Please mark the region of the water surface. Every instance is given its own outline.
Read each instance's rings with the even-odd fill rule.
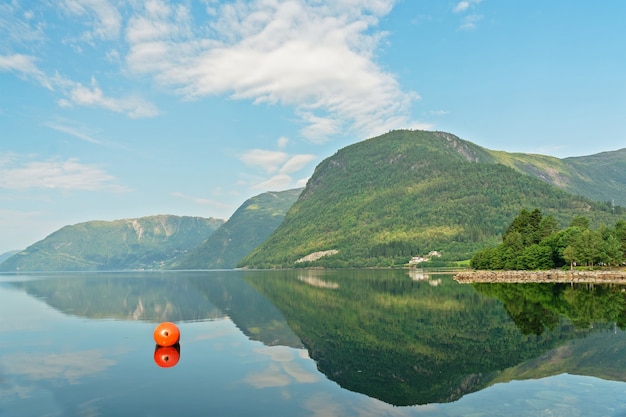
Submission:
[[[618,286],[573,286],[566,284],[503,285],[499,284],[461,285],[449,275],[410,274],[406,271],[201,271],[195,272],[157,272],[0,275],[0,416],[208,416],[499,416],[626,416],[626,293]],[[175,321],[181,329],[180,360],[173,368],[157,367],[152,332],[158,321]]]

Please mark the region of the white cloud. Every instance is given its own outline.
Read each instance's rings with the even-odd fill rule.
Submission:
[[[462,0],[457,3],[453,9],[454,14],[455,13],[460,13],[465,12],[473,6],[478,4],[482,2],[482,0]]]
[[[316,158],[316,156],[311,154],[299,154],[292,157],[284,164],[280,170],[281,173],[286,174],[299,171],[301,169]]]
[[[258,149],[254,149],[245,153],[238,158],[246,164],[257,167],[264,171],[265,174],[271,174],[270,178],[263,178],[255,177],[247,182],[252,183],[252,189],[272,190],[276,191],[291,188],[300,187],[302,180],[298,181],[294,181],[290,174],[294,173],[300,170],[316,158],[313,154],[302,154],[290,155],[281,151],[271,151]]]
[[[295,188],[301,188],[305,187],[308,182],[308,181],[310,178],[311,177],[307,177],[305,178],[304,178],[297,180],[295,184]]]
[[[131,95],[119,98],[108,97],[99,86],[96,79],[92,77],[90,86],[86,86],[81,83],[72,81],[62,76],[58,73],[51,77],[48,76],[35,65],[36,57],[19,54],[0,56],[0,71],[9,71],[16,72],[26,78],[32,78],[45,88],[54,91],[59,90],[66,96],[56,101],[60,107],[69,107],[73,105],[97,107],[124,114],[131,118],[142,118],[153,117],[159,114],[158,109],[151,103],[138,96]]]
[[[125,35],[131,49],[125,59],[130,70],[138,74],[151,74],[159,84],[170,87],[188,99],[196,99],[204,96],[228,94],[233,98],[294,107],[304,124],[301,134],[313,141],[324,142],[329,136],[347,130],[364,136],[403,126],[408,122],[410,105],[418,96],[401,90],[394,76],[380,68],[374,60],[376,49],[383,34],[374,30],[380,18],[391,10],[393,1],[376,0],[357,2],[352,0],[307,2],[303,0],[277,1],[253,1],[237,1],[219,6],[218,17],[209,23],[210,35],[203,31],[204,25],[197,25],[198,34],[192,34],[193,23],[189,13],[180,6],[174,8],[162,2],[151,2],[141,14],[130,19]]]
[[[341,122],[335,118],[331,117],[320,117],[309,111],[303,112],[297,112],[302,121],[307,125],[301,129],[301,134],[307,138],[314,142],[324,142],[327,138],[339,133],[342,129]]]
[[[459,27],[459,30],[474,30],[477,26],[477,22],[481,20],[484,16],[477,14],[472,14],[464,17],[462,23]],[[456,5],[453,9],[453,13],[463,13],[467,12],[471,9],[474,9],[475,6],[482,2],[482,0],[462,0],[456,4]]]
[[[293,187],[293,180],[291,176],[284,174],[278,174],[267,179],[261,181],[252,185],[253,189],[265,191],[276,191],[285,190]]]
[[[97,191],[95,190],[126,191],[123,187],[114,184],[115,178],[98,167],[81,164],[75,159],[60,160],[56,159],[51,159],[40,161],[27,157],[22,157],[15,155],[0,155],[0,188],[8,189],[21,190],[36,188],[45,189],[74,190]]]
[[[86,86],[80,83],[68,81],[64,83],[67,87],[67,93],[69,100],[73,103],[81,106],[98,107],[112,111],[125,114],[132,118],[140,118],[156,116],[159,112],[153,104],[137,96],[129,96],[121,98],[117,98],[107,97],[103,92],[94,77],[91,81],[91,86]]]
[[[411,103],[420,96],[401,89],[394,75],[376,63],[376,52],[386,34],[377,29],[378,21],[389,12],[396,0],[255,0],[251,1],[237,0],[228,3],[206,2],[204,16],[192,10],[189,2],[174,3],[166,0],[120,3],[103,0],[61,0],[59,10],[76,23],[86,25],[81,39],[63,39],[80,53],[84,50],[77,42],[116,41],[122,33],[127,45],[107,45],[102,58],[112,65],[126,64],[126,75],[148,75],[160,86],[170,88],[185,99],[198,99],[211,95],[225,95],[235,99],[291,107],[302,123],[301,135],[315,142],[323,142],[335,135],[344,133],[369,136],[410,124]],[[14,71],[64,95],[56,100],[61,107],[88,106],[126,114],[133,118],[157,116],[159,112],[153,104],[133,94],[110,97],[93,77],[89,83],[69,80],[64,75],[39,69],[33,56],[16,54],[0,57],[0,71]],[[44,14],[21,9],[18,3],[0,6],[10,17],[0,21],[0,29],[23,27],[24,43],[43,42]]]
[[[80,40],[89,42],[118,40],[123,33],[127,45],[106,45],[103,59],[112,64],[125,64],[129,75],[148,75],[160,85],[170,88],[186,99],[197,99],[211,95],[226,95],[234,99],[292,107],[302,123],[301,135],[315,142],[323,142],[335,135],[345,133],[369,136],[410,124],[411,103],[420,96],[401,89],[394,75],[376,63],[377,48],[386,34],[377,29],[378,21],[391,10],[395,0],[260,0],[205,3],[206,14],[192,13],[190,2],[178,4],[164,0],[151,0],[144,2],[117,3],[106,0],[61,0],[59,10],[78,24],[84,24],[86,29]],[[33,56],[16,54],[0,58],[0,70],[14,71],[64,95],[56,101],[61,106],[91,106],[125,114],[133,118],[156,116],[159,112],[153,104],[132,94],[115,97],[108,96],[93,77],[90,83],[69,80],[61,74],[40,71]],[[37,35],[25,36],[24,42],[43,41],[41,14],[12,5],[9,11],[11,24],[1,21],[2,29],[19,24],[25,28],[23,32]],[[63,39],[81,53],[76,39]]]
[[[280,151],[272,151],[257,149],[253,149],[240,156],[240,158],[245,164],[262,168],[265,172],[270,173],[278,171],[280,167],[288,158],[288,154]]]
[[[66,0],[59,4],[70,14],[82,17],[85,16],[90,20],[90,30],[86,31],[83,36],[85,40],[90,41],[95,38],[105,40],[116,39],[120,35],[122,24],[122,19],[120,14],[116,8],[107,0]]]
[[[0,55],[0,71],[8,71],[15,72],[27,78],[31,78],[35,80],[44,87],[50,90],[53,90],[52,83],[50,79],[39,69],[35,63],[35,57],[21,54],[14,54],[12,55]]]
[[[456,13],[465,11],[469,8],[470,2],[468,1],[461,1],[454,7],[453,11]]]

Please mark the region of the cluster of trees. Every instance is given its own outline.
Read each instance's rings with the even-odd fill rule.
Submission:
[[[618,266],[626,261],[626,221],[620,220],[612,227],[602,225],[596,229],[591,229],[589,219],[581,216],[574,217],[566,229],[559,230],[553,216],[543,216],[539,208],[532,211],[524,209],[513,221],[503,235],[502,243],[495,247],[489,247],[478,252],[471,258],[471,266],[476,269],[538,270],[580,265],[591,267],[598,265]]]

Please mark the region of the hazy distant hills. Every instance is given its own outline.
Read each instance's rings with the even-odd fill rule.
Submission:
[[[466,259],[477,249],[496,242],[515,215],[524,208],[538,208],[546,214],[553,214],[564,227],[575,215],[585,215],[595,224],[611,224],[625,216],[623,209],[611,204],[626,204],[626,180],[623,168],[626,163],[626,150],[564,160],[538,155],[512,154],[488,150],[448,133],[401,130],[347,146],[319,164],[300,197],[287,214],[284,221],[272,236],[238,264],[242,267],[265,268],[309,266],[342,267],[386,266],[404,264],[413,256],[438,250],[448,259]],[[304,261],[304,257],[315,253],[328,254],[316,260]],[[590,196],[608,204],[590,200]]]
[[[91,221],[61,228],[44,239],[28,247],[0,264],[0,271],[79,271],[142,269],[158,269],[187,250],[195,248],[223,224],[224,220],[211,218],[183,217],[168,215],[156,215],[147,217],[109,221]]]
[[[0,263],[4,262],[7,259],[20,252],[20,250],[15,250],[11,251],[0,254]]]
[[[302,192],[302,188],[278,192],[267,192],[251,198],[242,204],[235,212],[228,221],[199,246],[181,258],[175,260],[168,269],[228,269],[235,268],[237,263],[270,235],[282,222],[287,212]]]

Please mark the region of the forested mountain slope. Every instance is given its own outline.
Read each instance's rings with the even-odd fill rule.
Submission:
[[[535,176],[524,173],[505,161],[506,154],[485,149],[448,133],[400,130],[348,146],[320,163],[297,202],[291,208],[280,227],[238,265],[242,267],[263,268],[311,266],[344,267],[384,266],[404,264],[413,256],[436,250],[442,252],[444,259],[468,259],[474,251],[497,242],[512,219],[524,208],[539,208],[545,215],[552,214],[563,226],[576,215],[588,216],[593,224],[605,223],[611,224],[624,215],[609,204],[594,202],[590,199],[572,194]],[[302,261],[302,257],[321,251],[327,255],[312,261]],[[569,179],[574,173],[562,173],[556,165],[557,173]]]
[[[578,175],[570,179],[570,190],[598,201],[605,201],[622,206],[626,206],[626,148],[611,152],[605,152],[589,156],[569,158],[564,159],[565,163],[574,169]]]
[[[44,239],[32,245],[8,259],[0,265],[0,271],[79,271],[142,269],[158,269],[185,251],[196,247],[225,222],[221,219],[192,217],[182,217],[170,215],[158,215],[147,217],[109,221],[91,221],[61,228]]]
[[[606,202],[617,205],[626,206],[626,148],[616,151],[599,153],[594,155],[561,159],[544,155],[500,152],[502,151],[489,151],[499,163],[509,166],[521,172],[535,177],[577,195],[582,195],[597,201]]]
[[[234,268],[236,264],[267,238],[281,223],[288,210],[297,199],[301,192],[302,188],[278,192],[267,192],[249,199],[237,209],[228,221],[199,246],[181,258],[174,261],[167,269],[227,269]]]

